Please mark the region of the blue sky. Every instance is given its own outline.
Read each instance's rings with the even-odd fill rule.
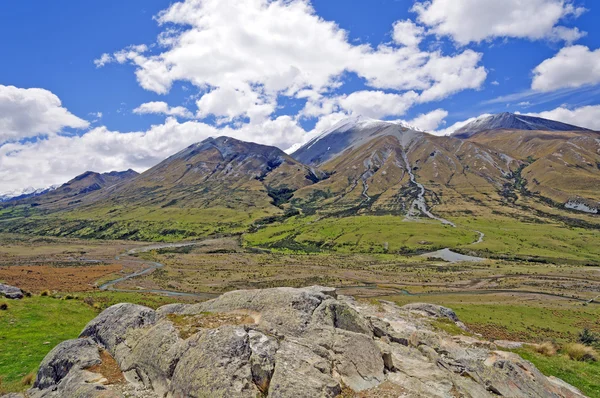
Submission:
[[[437,134],[445,134],[464,121],[483,114],[509,111],[535,114],[600,130],[600,26],[600,8],[592,0],[434,0],[429,2],[406,0],[279,0],[187,0],[179,3],[161,0],[52,1],[8,0],[0,3],[0,48],[4,62],[0,62],[0,194],[32,186],[36,188],[61,183],[86,170],[105,171],[130,168],[142,171],[191,143],[213,135],[224,135],[289,148],[348,116],[355,115],[392,120],[401,119]]]

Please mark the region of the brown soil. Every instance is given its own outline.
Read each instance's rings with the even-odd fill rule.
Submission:
[[[111,385],[124,383],[125,380],[120,368],[113,357],[106,350],[101,350],[100,355],[101,360],[101,364],[93,366],[87,369],[87,370],[91,372],[100,374],[107,379],[107,384]]]
[[[97,280],[108,275],[120,272],[124,266],[115,264],[113,265],[92,265],[69,267],[55,267],[43,265],[27,266],[8,266],[0,267],[0,280],[10,285],[16,286],[28,292],[38,293],[46,290],[66,292],[76,292],[89,291],[95,289],[94,282]]]

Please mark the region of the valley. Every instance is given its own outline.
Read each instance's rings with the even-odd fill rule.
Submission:
[[[10,336],[11,344],[0,347],[0,391],[19,391],[46,353],[59,341],[76,336],[81,326],[111,304],[130,302],[156,308],[163,304],[203,302],[235,290],[326,285],[365,304],[427,302],[452,307],[473,333],[487,340],[514,340],[522,342],[567,344],[576,341],[583,328],[600,334],[600,220],[596,211],[600,203],[600,141],[592,131],[538,131],[514,130],[515,117],[504,115],[499,120],[514,129],[461,131],[460,136],[436,137],[401,123],[352,118],[321,134],[289,156],[279,149],[224,137],[212,138],[188,147],[145,172],[86,173],[48,192],[0,203],[0,282],[18,286],[30,294],[17,304],[1,298],[8,308],[0,312],[0,339]],[[574,366],[560,358],[548,359],[526,350],[521,353],[568,381],[586,387],[580,375],[594,371],[596,364]],[[51,321],[62,314],[70,327]],[[586,394],[596,396],[593,384]]]

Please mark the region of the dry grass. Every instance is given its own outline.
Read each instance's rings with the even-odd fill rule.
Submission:
[[[100,374],[107,379],[107,384],[112,385],[124,383],[125,381],[124,377],[120,368],[113,357],[107,351],[103,350],[100,352],[101,364],[93,366],[88,369],[91,372]]]
[[[31,386],[32,385],[34,380],[35,380],[35,375],[33,372],[28,374],[21,379],[21,384],[25,387]]]
[[[573,360],[580,361],[589,361],[596,362],[598,359],[598,353],[591,347],[586,346],[582,344],[576,343],[565,345],[564,349],[565,353]]]
[[[186,339],[197,333],[202,329],[215,329],[225,325],[248,325],[256,323],[256,319],[251,314],[237,313],[203,313],[196,315],[185,315],[169,314],[168,318],[178,329],[181,338]]]
[[[539,344],[534,346],[534,350],[538,353],[543,355],[547,357],[551,357],[556,355],[558,350],[554,343],[550,342],[545,342],[541,344]]]

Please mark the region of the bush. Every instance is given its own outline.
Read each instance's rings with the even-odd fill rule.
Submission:
[[[7,309],[8,311],[8,304],[6,303],[1,303],[0,306],[0,310],[6,311]]]
[[[40,295],[41,296],[45,297],[50,295],[50,291],[49,290],[45,290],[41,292]]]
[[[594,345],[600,341],[600,337],[596,334],[586,328],[579,334],[578,342],[585,345],[590,346]]]
[[[596,351],[592,348],[579,343],[573,343],[565,346],[565,352],[572,360],[581,361],[590,361],[594,362],[598,360],[598,355]]]
[[[549,357],[555,356],[557,352],[557,349],[555,345],[551,342],[545,342],[541,344],[539,344],[534,346],[534,350],[540,354]]]

